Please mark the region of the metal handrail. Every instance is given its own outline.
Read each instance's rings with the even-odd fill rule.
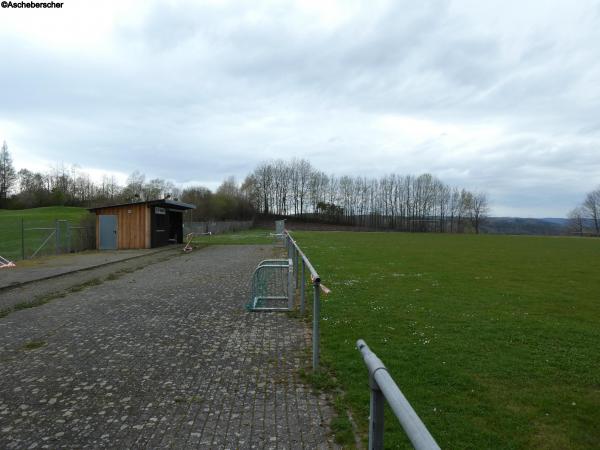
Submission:
[[[329,289],[321,283],[321,278],[310,261],[290,234],[288,230],[284,229],[283,234],[288,252],[288,257],[295,262],[295,286],[298,287],[298,276],[301,272],[300,278],[301,279],[300,288],[300,311],[303,316],[305,312],[305,287],[306,277],[305,272],[308,268],[313,287],[313,315],[312,364],[313,370],[317,370],[319,366],[320,352],[320,295],[321,291],[325,294],[331,293]],[[299,259],[303,262],[300,269]]]
[[[284,230],[284,235],[286,235],[291,243],[298,252],[309,270],[311,275],[311,279],[315,282],[320,282],[320,277],[316,270],[313,266],[308,258],[300,248],[297,243],[290,234],[288,230]]]
[[[362,355],[369,372],[369,377],[371,392],[369,427],[369,449],[383,449],[384,418],[384,404],[386,399],[409,439],[416,450],[440,450],[439,446],[390,375],[382,361],[371,351],[364,340],[359,339],[356,344]]]

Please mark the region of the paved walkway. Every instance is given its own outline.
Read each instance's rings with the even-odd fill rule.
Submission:
[[[94,251],[38,258],[33,260],[17,261],[15,268],[3,269],[0,273],[0,290],[18,285],[69,273],[129,259],[163,251],[166,249],[164,248],[158,249],[127,250],[113,251]]]
[[[327,425],[332,413],[325,398],[316,396],[298,380],[296,369],[305,363],[304,350],[310,339],[303,324],[280,313],[247,313],[243,307],[247,299],[250,273],[258,261],[272,255],[272,248],[255,246],[224,246],[209,248],[147,267],[34,308],[13,312],[0,320],[0,448],[332,448]]]

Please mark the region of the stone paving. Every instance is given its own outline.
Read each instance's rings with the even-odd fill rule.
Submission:
[[[297,368],[304,365],[310,337],[304,324],[281,313],[249,313],[243,308],[248,296],[250,274],[258,261],[272,256],[273,249],[268,246],[223,246],[208,248],[148,266],[137,271],[52,301],[44,305],[11,313],[0,320],[0,448],[334,448],[328,426],[332,411],[325,397],[316,395],[298,379]]]
[[[58,276],[77,271],[86,270],[103,265],[127,260],[155,253],[164,252],[164,248],[157,249],[122,250],[116,251],[93,251],[37,258],[25,261],[16,261],[16,268],[4,269],[0,275],[0,291],[27,283]]]

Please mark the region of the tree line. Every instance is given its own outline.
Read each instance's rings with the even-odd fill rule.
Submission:
[[[582,203],[578,206],[571,210],[568,216],[570,229],[572,233],[580,235],[592,234],[600,237],[600,185],[596,189],[591,191],[586,194]]]
[[[478,232],[489,211],[486,193],[469,191],[463,188],[449,186],[431,174],[413,175],[388,175],[378,178],[327,175],[303,159],[279,160],[260,163],[239,186],[232,177],[225,180],[214,192],[203,186],[191,186],[181,189],[169,181],[158,178],[147,179],[143,173],[135,171],[127,179],[124,185],[120,185],[114,176],[103,176],[100,182],[94,182],[89,175],[76,166],[58,165],[44,173],[23,169],[15,171],[5,142],[0,150],[0,208],[20,209],[56,205],[89,207],[110,204],[159,199],[168,197],[197,205],[196,209],[189,213],[188,220],[198,221],[213,220],[247,220],[258,214],[266,216],[287,216],[302,220],[311,220],[367,228],[412,231],[459,232]]]
[[[278,160],[262,163],[242,182],[241,191],[256,211],[266,215],[292,216],[300,219],[317,220],[368,228],[414,231],[457,232],[473,231],[478,233],[489,211],[489,204],[486,194],[481,192],[471,192],[463,188],[449,186],[431,174],[413,175],[388,175],[378,178],[327,175],[311,166],[307,160],[294,159],[290,161]]]
[[[49,206],[69,206],[90,207],[121,203],[168,198],[176,199],[197,205],[197,208],[187,215],[187,219],[196,221],[217,220],[243,220],[252,218],[253,210],[242,194],[234,179],[230,178],[224,181],[214,192],[204,186],[194,186],[181,189],[171,182],[160,178],[147,179],[143,173],[136,171],[129,175],[124,185],[119,184],[115,176],[104,175],[100,182],[94,182],[88,174],[76,166],[67,166],[60,164],[45,172],[35,172],[27,169],[15,170],[6,141],[0,149],[0,208],[13,209],[22,209]]]

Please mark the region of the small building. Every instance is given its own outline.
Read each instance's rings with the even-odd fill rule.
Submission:
[[[167,199],[149,201],[128,203],[91,208],[90,211],[96,214],[96,248],[103,250],[153,248],[178,243],[183,243],[183,211],[195,209],[195,205]]]

